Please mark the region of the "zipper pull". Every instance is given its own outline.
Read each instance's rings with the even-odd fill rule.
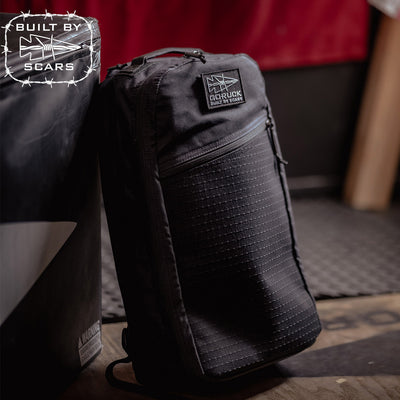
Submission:
[[[125,63],[123,64],[118,64],[107,69],[107,73],[106,78],[107,78],[113,75],[119,71],[123,69],[129,65],[131,63]]]
[[[273,151],[278,160],[283,164],[286,165],[288,164],[288,161],[284,160],[282,156],[278,150],[279,147],[276,141],[276,138],[274,133],[273,130],[274,125],[272,120],[269,116],[268,119],[266,121],[266,127],[270,135],[271,139],[272,147],[273,147]]]
[[[202,51],[198,50],[192,50],[194,51],[189,51],[184,53],[184,56],[187,57],[192,57],[200,59],[203,64],[206,63],[206,59],[204,54]]]

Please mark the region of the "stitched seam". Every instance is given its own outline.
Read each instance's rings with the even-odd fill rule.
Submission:
[[[240,257],[246,256],[264,249],[268,248],[269,244],[264,246],[258,247],[254,249],[235,254],[227,257],[221,257],[217,259],[213,259],[211,262],[201,263],[196,263],[196,268],[203,266],[209,266],[217,264],[221,262],[226,262],[230,260],[236,260]],[[284,249],[287,245],[275,249],[271,252],[265,253],[256,258],[253,258],[251,261],[252,265],[255,261],[265,258],[278,251]],[[289,251],[283,252],[275,257],[267,259],[270,262],[280,258],[281,256],[289,253]],[[221,271],[232,266],[232,264],[228,264],[224,268],[218,269],[219,268],[211,269],[204,272]],[[246,269],[237,270],[237,272],[241,271],[245,271],[249,268],[244,268]],[[233,265],[238,265],[235,262]],[[230,249],[230,253],[231,251],[234,249]],[[240,264],[245,264],[244,262]],[[226,250],[229,252],[229,249]],[[249,261],[245,263],[249,263]]]
[[[280,341],[304,329],[308,325],[303,326],[285,335],[261,341],[251,346],[258,347],[267,345],[275,342]],[[241,345],[244,341],[237,340],[237,341],[229,343],[222,347],[218,345],[218,346],[213,349],[209,350],[202,350],[201,353],[202,357],[205,357],[205,355],[217,352],[228,349],[235,346]],[[273,330],[274,335],[280,332],[288,331],[293,327],[302,323],[313,316],[309,314],[308,315],[284,327],[279,329]],[[210,345],[215,345],[220,342],[235,337],[234,335],[230,336],[225,336],[213,341],[207,340],[204,339],[208,336],[203,336],[204,343],[198,347],[208,349]],[[244,347],[233,352],[226,353],[212,358],[206,359],[209,361],[230,356],[245,350]],[[307,302],[305,301],[302,303],[297,304],[296,307],[291,308],[294,310]],[[303,314],[310,310],[304,310],[295,316]],[[295,317],[287,318],[286,321],[289,321]],[[272,324],[273,329],[278,324]],[[311,321],[310,325],[313,323]]]
[[[214,327],[214,329],[210,331],[210,327],[207,325],[196,326],[202,323],[201,321],[199,322],[193,321],[193,325],[195,325],[196,327],[196,333],[201,334],[203,338],[211,337],[215,335],[220,334],[219,330]],[[277,302],[282,300],[282,297],[265,302],[266,306]],[[295,287],[289,292],[285,292],[285,296],[293,293],[299,290],[299,287]],[[282,303],[282,306],[285,306],[296,300],[295,297],[284,303]],[[224,338],[230,338],[237,337],[236,335],[224,335]],[[270,309],[274,311],[281,307],[280,306]],[[282,313],[277,315],[275,318],[281,315],[285,315],[285,312]],[[286,287],[291,285],[284,285],[286,286],[282,286],[282,290]]]
[[[216,235],[215,238],[223,237],[232,234],[237,234],[253,228],[265,225],[269,225],[270,228],[257,233],[262,235],[280,226],[281,224],[274,226],[270,226],[270,224],[274,222],[282,219],[282,216],[278,216],[270,220],[265,221],[263,218],[257,217],[252,219],[246,220],[247,223],[257,221],[262,219],[262,223],[255,225],[250,226],[252,227],[242,229],[238,231],[233,231],[225,232],[219,235]],[[244,225],[241,221],[229,224],[222,223],[228,219],[226,218],[221,218],[217,220],[213,220],[213,223],[221,222],[221,226],[217,227],[210,226],[208,228],[197,231],[197,235],[201,235],[221,230],[221,227],[225,229]],[[198,227],[210,225],[206,222],[201,224],[191,224],[191,227]],[[268,217],[282,210],[278,210],[261,216],[264,218]],[[285,233],[285,231],[281,231],[276,234],[268,237],[269,239],[274,237],[280,234]],[[258,209],[259,212],[263,209]],[[245,213],[241,215],[246,215]],[[250,237],[249,235],[245,237]]]
[[[283,355],[287,356],[296,352],[300,349],[304,348],[305,345],[315,340],[313,333],[319,331],[319,327],[315,327],[315,328],[292,340],[282,345],[269,349],[268,348],[268,352],[282,348],[286,347],[286,351],[281,354],[274,357],[270,360],[276,360],[280,359]],[[260,363],[253,360],[249,362],[238,367],[228,369],[215,375],[222,375],[228,372],[230,373],[240,369],[243,369],[251,365],[259,364]],[[206,368],[206,370],[211,371],[219,367],[235,362],[243,360],[250,357],[254,357],[255,355],[260,354],[264,355],[267,352],[259,352],[251,356],[245,357],[230,361],[220,364],[214,368]],[[287,345],[292,343],[296,343],[296,345],[289,346]],[[300,340],[302,339],[308,336],[308,340]],[[267,360],[263,361],[266,362]]]
[[[254,345],[254,347],[259,347],[267,345],[274,342],[281,341],[298,333],[315,324],[315,320],[312,321],[305,325],[304,325],[288,334],[281,336],[272,340],[267,340]],[[289,344],[309,334],[308,332],[301,336],[297,336],[291,341],[285,342],[287,343],[282,343],[276,346],[270,347],[266,350],[270,352],[280,348],[285,347]],[[205,363],[212,361],[218,360],[224,358],[228,356],[226,353],[222,355],[208,358],[203,358]],[[235,360],[231,360],[217,365],[220,367],[229,363],[236,362],[247,358],[250,356],[245,356],[244,357],[236,358]],[[309,314],[307,317],[303,318],[297,322],[294,326],[298,324],[302,323],[313,316]],[[229,356],[239,353],[245,349],[241,349],[229,353]],[[252,354],[252,356],[258,354],[262,354],[266,351],[257,351]],[[239,344],[240,342],[236,343]]]
[[[218,210],[211,212],[202,213],[201,216],[203,218],[210,216],[215,216],[215,214],[220,214],[225,212],[229,210],[230,211],[239,210],[245,206],[241,205],[240,206],[234,207]],[[261,207],[257,208],[258,211],[268,209],[282,202],[281,198],[275,202],[267,204]],[[236,218],[240,216],[243,216],[254,213],[254,208],[245,212],[235,214],[234,217]],[[250,203],[253,206],[259,203],[265,203],[267,199],[263,198]],[[222,205],[230,202],[228,201],[218,203],[218,205]],[[206,208],[210,207],[199,207],[195,210],[200,210]],[[213,222],[217,222],[222,219],[213,219]],[[200,216],[194,216],[192,219],[198,218]],[[246,198],[246,196],[239,199],[242,200]]]

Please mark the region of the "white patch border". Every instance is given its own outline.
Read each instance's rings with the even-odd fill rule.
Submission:
[[[72,13],[67,12],[67,14],[53,14],[46,11],[44,14],[30,14],[30,10],[27,13],[21,12],[21,15],[14,16],[3,28],[5,29],[4,36],[5,40],[3,45],[5,57],[5,69],[6,73],[4,77],[10,76],[15,81],[21,83],[22,87],[26,85],[31,86],[32,83],[48,85],[52,88],[54,84],[67,84],[68,86],[72,85],[76,86],[77,83],[82,81],[88,77],[91,73],[95,71],[93,67],[93,55],[95,51],[93,47],[93,32],[92,21],[88,21],[86,18],[76,15],[76,10]],[[89,47],[90,55],[90,65],[87,70],[85,76],[78,80],[74,80],[74,76],[71,80],[57,81],[53,79],[41,81],[30,80],[30,76],[26,79],[19,79],[13,76],[11,70],[12,66],[7,66],[7,53],[11,52],[8,48],[7,33],[10,29],[14,20],[21,18],[25,21],[26,18],[33,17],[37,17],[41,17],[53,19],[54,16],[57,16],[67,18],[68,22],[72,18],[78,18],[85,22],[90,30],[90,43]]]

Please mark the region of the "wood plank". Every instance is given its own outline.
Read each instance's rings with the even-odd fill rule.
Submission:
[[[339,399],[364,400],[399,400],[400,393],[400,294],[318,301],[317,306],[323,325],[323,330],[317,341],[311,348],[260,373],[255,377],[235,385],[223,393],[204,397],[188,396],[189,399],[243,400],[247,399],[268,400],[335,400]],[[74,383],[60,396],[58,400],[83,399],[140,399],[145,400],[147,397],[123,391],[109,386],[104,376],[105,368],[112,360],[126,356],[120,345],[120,335],[125,323],[103,325],[103,350],[99,357],[83,371]],[[116,374],[122,379],[133,381],[133,374],[130,365],[121,365],[116,368]]]
[[[372,59],[355,134],[354,144],[346,179],[344,191],[344,200],[354,208],[361,209],[381,210],[387,208],[390,202],[393,187],[396,176],[400,152],[400,49],[400,21],[383,15],[375,45]]]

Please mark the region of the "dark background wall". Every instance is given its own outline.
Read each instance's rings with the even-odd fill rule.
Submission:
[[[341,194],[351,153],[355,130],[371,58],[382,13],[371,7],[369,19],[368,55],[365,60],[356,62],[346,62],[327,65],[266,71],[262,72],[265,78],[267,94],[272,106],[283,154],[289,163],[286,168],[289,186],[293,195],[329,193]],[[400,198],[400,165],[393,194],[395,198]]]
[[[264,72],[266,87],[276,121],[280,142],[284,156],[288,161],[287,172],[291,189],[338,189],[344,177],[349,156],[366,74],[367,67],[366,63],[348,63],[316,67]]]

